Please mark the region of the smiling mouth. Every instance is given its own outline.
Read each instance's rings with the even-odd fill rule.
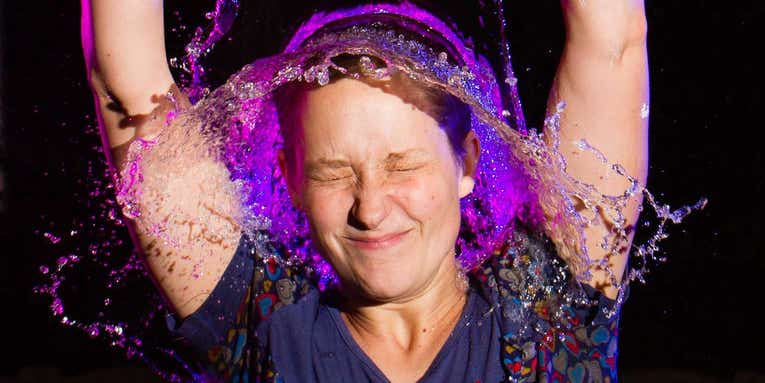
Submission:
[[[402,241],[405,236],[411,231],[411,229],[406,231],[377,237],[343,237],[354,246],[358,248],[370,250],[382,249],[390,247],[395,245]]]

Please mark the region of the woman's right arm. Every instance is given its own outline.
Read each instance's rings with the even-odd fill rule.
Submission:
[[[89,82],[94,95],[101,135],[107,158],[113,170],[121,170],[130,143],[139,138],[150,139],[156,136],[165,125],[167,113],[175,107],[167,96],[168,92],[173,92],[181,107],[189,106],[188,100],[178,91],[168,66],[164,41],[163,0],[82,0],[82,41]],[[144,254],[144,258],[152,276],[171,307],[179,317],[184,318],[197,310],[210,294],[233,256],[240,237],[240,227],[228,216],[209,206],[234,206],[234,201],[227,196],[216,195],[211,185],[220,185],[229,182],[224,166],[211,159],[197,158],[175,158],[188,164],[188,171],[184,174],[173,175],[173,184],[163,188],[163,198],[145,204],[155,210],[154,215],[168,218],[168,227],[165,233],[184,240],[172,245],[137,220],[131,223],[131,235]],[[215,239],[211,241],[209,235],[197,234],[206,232],[206,224],[217,229]],[[203,179],[198,174],[209,175]]]
[[[117,168],[124,159],[129,144],[137,137],[147,138],[155,135],[164,122],[164,118],[145,118],[162,110],[160,102],[175,85],[167,63],[164,40],[163,0],[82,0],[82,41],[89,82],[93,91],[104,145],[109,149],[111,164]]]

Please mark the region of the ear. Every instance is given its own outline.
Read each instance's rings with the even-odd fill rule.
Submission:
[[[291,173],[285,154],[284,149],[279,149],[277,153],[278,164],[281,172],[285,181],[292,203],[297,209],[302,209],[301,199],[296,187],[294,178],[296,175]]]
[[[480,141],[472,129],[466,136],[463,142],[464,156],[462,163],[462,174],[460,175],[459,188],[459,198],[462,198],[470,194],[474,188],[478,163],[480,157],[481,149]]]

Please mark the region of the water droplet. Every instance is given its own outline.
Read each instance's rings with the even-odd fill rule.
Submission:
[[[650,111],[650,109],[649,104],[645,103],[643,103],[641,107],[641,109],[640,113],[641,119],[645,119],[649,117]]]
[[[330,80],[330,77],[328,68],[323,68],[323,70],[320,70],[318,74],[317,75],[317,81],[319,85],[323,86],[328,84]]]
[[[446,52],[440,52],[438,55],[436,63],[437,66],[442,66],[447,64],[448,56]]]
[[[361,68],[363,73],[368,74],[373,72],[376,68],[376,66],[369,56],[362,56],[359,60],[359,65]]]
[[[56,244],[60,242],[61,238],[54,235],[48,232],[46,232],[42,235],[47,239],[51,242],[51,243]]]
[[[461,79],[460,75],[455,73],[455,74],[450,75],[447,80],[449,85],[454,86],[458,86],[456,85],[460,84]]]
[[[59,298],[55,298],[51,304],[50,308],[54,316],[57,316],[63,314],[63,307],[62,303]]]

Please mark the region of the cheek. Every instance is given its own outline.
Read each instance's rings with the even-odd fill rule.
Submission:
[[[312,224],[319,232],[319,234],[329,231],[335,231],[342,230],[347,221],[347,216],[349,207],[352,202],[352,197],[349,199],[346,192],[339,190],[318,189],[320,190],[304,190],[307,217]]]
[[[406,187],[399,188],[400,192],[398,196],[404,203],[410,216],[421,221],[436,221],[443,220],[445,216],[453,215],[454,209],[459,209],[459,199],[453,181],[447,177],[439,176],[432,174],[412,178]]]

